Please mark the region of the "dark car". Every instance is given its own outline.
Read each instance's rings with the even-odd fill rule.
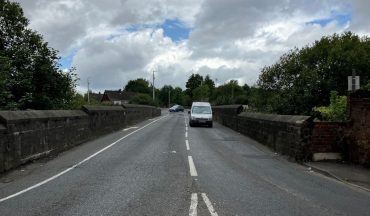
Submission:
[[[181,112],[179,111],[184,112],[184,108],[180,105],[175,105],[168,110],[171,112]]]

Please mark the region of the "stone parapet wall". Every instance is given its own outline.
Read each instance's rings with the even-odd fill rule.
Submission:
[[[51,154],[55,154],[102,135],[121,129],[127,125],[142,121],[146,119],[155,117],[160,115],[160,109],[148,106],[133,105],[129,105],[129,108],[118,106],[84,106],[82,110],[52,110],[12,111],[0,111],[0,173],[6,171],[33,160],[44,157]]]
[[[311,117],[307,116],[274,115],[268,114],[244,112],[238,115],[237,120],[238,124],[237,131],[250,137],[269,147],[276,152],[291,157],[298,161],[307,161],[311,156],[311,152],[309,151],[310,133],[312,125],[312,121]]]
[[[0,111],[0,118],[7,129],[5,134],[7,141],[3,158],[4,169],[7,170],[20,165],[36,158],[53,153],[59,152],[65,149],[67,149],[88,139],[89,134],[88,115],[82,111],[78,110],[50,110],[46,111]]]
[[[348,111],[349,121],[345,122],[320,122],[314,121],[310,116],[297,116],[268,114],[243,112],[243,107],[239,105],[217,106],[213,107],[214,120],[254,139],[269,147],[275,151],[289,156],[299,161],[304,160],[344,159],[350,162],[364,165],[370,167],[370,91],[360,90],[350,95],[348,102]]]
[[[279,115],[257,113],[243,112],[243,106],[239,105],[230,105],[226,106],[217,106],[213,107],[214,119],[224,125],[252,138],[269,147],[275,151],[293,158],[298,161],[307,160],[311,157],[311,152],[309,151],[310,133],[312,126],[312,118],[309,116],[301,116]]]

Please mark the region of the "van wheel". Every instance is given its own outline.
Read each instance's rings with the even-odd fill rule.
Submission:
[[[213,123],[211,123],[207,126],[211,128],[213,127]]]
[[[189,126],[192,127],[194,126],[193,123],[189,122]]]

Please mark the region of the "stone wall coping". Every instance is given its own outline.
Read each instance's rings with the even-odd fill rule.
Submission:
[[[294,124],[302,124],[313,117],[309,116],[293,115],[284,115],[268,114],[260,113],[248,112],[244,112],[238,115],[238,116],[246,118],[250,118],[258,120],[263,120],[277,122],[282,122]]]
[[[344,125],[348,124],[348,122],[332,121],[322,121],[315,119],[314,122],[315,124],[319,124],[334,125]]]
[[[222,109],[220,110],[225,110],[225,109],[229,110],[233,110],[235,115],[237,115],[242,112],[243,112],[244,109],[243,105],[235,104],[231,105],[224,105],[216,106],[212,106],[212,108],[214,111],[217,110]]]
[[[136,108],[140,107],[145,108],[155,108],[157,107],[146,105],[132,104],[123,104],[122,106],[125,108]]]
[[[87,118],[88,116],[86,113],[80,110],[32,110],[28,111],[0,111],[0,121],[6,124],[17,122],[28,121],[46,119],[73,118]]]
[[[212,108],[217,108],[215,109],[221,108],[219,109],[228,108],[233,108],[238,109],[239,108],[243,108],[243,105],[239,104],[234,104],[232,105],[226,105],[212,106]]]
[[[121,106],[97,106],[89,105],[85,105],[82,107],[82,111],[83,110],[88,113],[94,112],[98,112],[115,111],[124,111],[125,109]]]

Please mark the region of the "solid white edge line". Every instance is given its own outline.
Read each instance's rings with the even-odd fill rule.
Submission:
[[[217,212],[215,211],[212,205],[212,204],[205,193],[202,193],[201,195],[204,201],[205,202],[208,209],[211,215],[212,216],[218,216]]]
[[[133,129],[137,129],[139,127],[128,127],[130,128],[126,128],[121,131],[127,131]]]
[[[190,148],[188,140],[185,140],[186,144],[186,148],[189,152]]]
[[[197,209],[198,201],[198,197],[197,193],[192,193],[191,198],[191,202],[189,210],[189,216],[197,216]]]
[[[188,156],[189,166],[190,171],[190,175],[194,177],[198,176],[193,160],[192,156]]]
[[[156,120],[151,122],[136,130],[122,137],[109,145],[98,151],[81,161],[71,167],[70,167],[55,175],[45,180],[27,188],[18,192],[8,196],[0,199],[0,203],[12,198],[13,198],[29,191],[36,188],[41,186],[59,177],[72,170],[86,162],[101,153],[115,145],[119,142],[131,135],[139,131],[156,122],[168,116],[169,115],[166,115]]]

